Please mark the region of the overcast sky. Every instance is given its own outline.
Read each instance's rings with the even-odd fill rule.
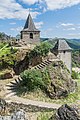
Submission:
[[[73,38],[80,38],[80,0],[0,0],[0,32],[4,32],[8,34],[8,35],[15,36],[22,30],[28,15],[30,10],[31,16],[32,16],[36,26],[40,31],[41,29],[41,37],[48,37],[52,38],[56,37]]]

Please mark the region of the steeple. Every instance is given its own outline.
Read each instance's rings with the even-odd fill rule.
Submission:
[[[29,14],[27,20],[24,27],[23,31],[40,31],[37,29],[36,28],[33,21],[31,16],[29,12]]]
[[[29,14],[24,27],[22,31],[21,32],[21,39],[25,45],[30,44],[30,45],[33,44],[39,44],[40,42],[40,32],[35,26],[31,16],[30,13]]]

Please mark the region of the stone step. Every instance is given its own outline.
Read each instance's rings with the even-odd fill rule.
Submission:
[[[51,63],[51,61],[44,61],[47,63]]]
[[[44,68],[44,66],[40,65],[39,66],[40,68]]]
[[[43,68],[44,66],[41,64],[38,65]]]
[[[10,81],[11,85],[16,85],[16,82],[11,82]]]
[[[41,67],[39,66],[36,67],[39,69],[41,69]]]
[[[45,67],[45,64],[43,63],[40,64]]]
[[[15,81],[18,85],[19,82],[18,79],[15,79]]]
[[[48,65],[48,63],[44,62],[44,65]]]
[[[33,68],[35,69],[42,69],[51,63],[53,62],[49,60],[47,60],[38,65]]]

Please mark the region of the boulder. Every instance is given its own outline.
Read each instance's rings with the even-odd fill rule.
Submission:
[[[13,78],[13,74],[10,72],[6,72],[8,73],[5,73],[1,75],[1,79],[8,79]]]
[[[78,115],[78,111],[74,108],[71,107],[66,104],[64,105],[62,105],[57,111],[56,115],[54,117],[54,115],[48,120],[80,120],[80,116]]]
[[[52,99],[59,98],[63,98],[67,97],[70,93],[75,92],[77,85],[77,83],[72,80],[74,79],[72,79],[70,74],[66,67],[64,65],[61,61],[57,62],[54,61],[52,64],[53,65],[48,66],[47,68],[49,72],[49,76],[51,80],[51,82],[49,86],[48,84],[46,91],[48,96]]]
[[[11,116],[11,120],[28,120],[26,117],[25,111],[22,109],[19,110],[14,112]]]

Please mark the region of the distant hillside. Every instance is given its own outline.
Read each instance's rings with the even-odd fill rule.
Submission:
[[[70,46],[71,48],[76,50],[80,49],[80,39],[71,39],[59,38],[53,38],[55,39],[47,38],[41,38],[41,41],[49,41],[53,46],[57,40],[60,39],[65,39]]]
[[[0,32],[0,41],[3,41],[14,40],[15,38],[8,35],[3,32]]]
[[[72,49],[76,49],[76,50],[80,49],[80,39],[69,39],[67,40],[66,40]]]

